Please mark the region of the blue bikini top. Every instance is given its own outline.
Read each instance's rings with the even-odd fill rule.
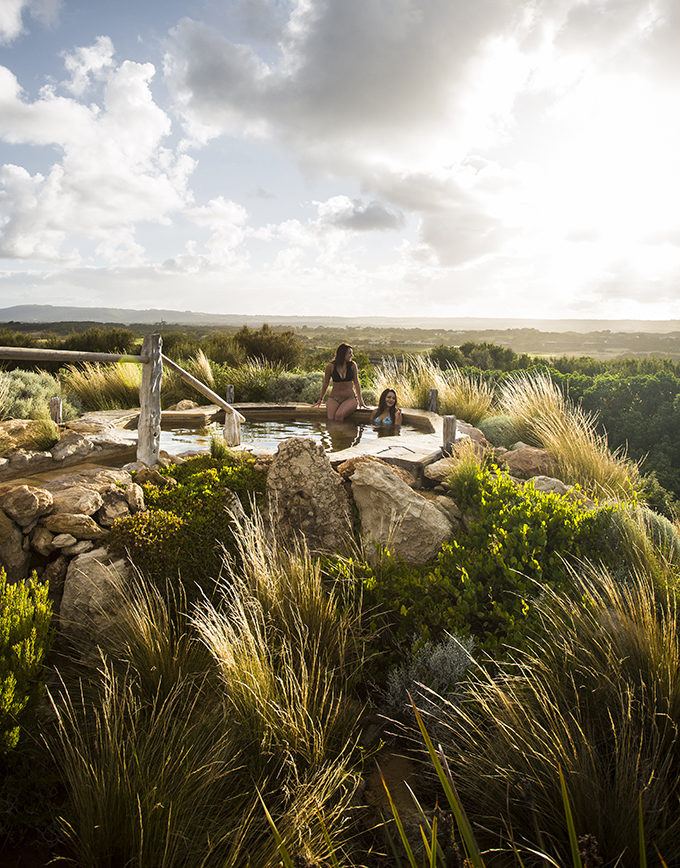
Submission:
[[[379,416],[374,417],[373,422],[374,425],[379,425],[381,424],[386,425],[390,425],[394,424],[390,413],[385,419],[381,420]]]

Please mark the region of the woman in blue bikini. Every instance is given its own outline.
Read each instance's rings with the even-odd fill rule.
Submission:
[[[318,406],[322,403],[330,382],[332,381],[332,387],[327,403],[327,419],[337,421],[342,421],[358,408],[366,409],[361,390],[356,363],[352,360],[353,350],[351,346],[344,343],[337,348],[334,360],[328,363],[325,370],[325,375],[320,399],[313,406]]]
[[[396,393],[393,389],[388,388],[381,393],[378,406],[372,419],[372,425],[379,426],[402,425],[402,412],[398,405]]]

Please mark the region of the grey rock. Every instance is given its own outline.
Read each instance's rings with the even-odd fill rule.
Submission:
[[[95,447],[93,443],[85,436],[75,431],[68,431],[50,451],[52,458],[57,461],[63,461],[74,456],[85,457],[94,451]]]
[[[361,518],[362,538],[369,552],[369,557],[377,558],[374,549],[374,544],[397,554],[409,565],[417,565],[429,561],[453,532],[453,524],[440,508],[412,489],[394,474],[378,464],[366,464],[358,466],[352,478],[352,490]]]
[[[61,533],[53,536],[52,543],[53,547],[62,549],[66,547],[73,546],[77,541],[76,537],[69,533]]]
[[[130,515],[130,510],[126,496],[125,491],[115,486],[108,486],[102,493],[102,505],[98,513],[97,518],[98,523],[104,527],[111,527],[116,520]]]
[[[42,525],[55,534],[60,534],[62,533],[71,534],[78,539],[99,539],[105,536],[109,532],[102,528],[89,516],[78,514],[70,514],[62,513],[48,516],[41,520]]]
[[[101,508],[103,500],[100,494],[92,488],[80,486],[75,486],[62,489],[53,493],[54,507],[54,513],[63,513],[93,515]]]
[[[4,486],[0,491],[0,508],[18,524],[22,526],[27,526],[34,522],[37,518],[51,512],[53,507],[53,498],[51,494],[43,489],[26,485],[17,485],[15,486]]]
[[[129,483],[125,489],[125,495],[129,509],[132,514],[145,511],[146,509],[144,498],[144,493],[142,487],[136,483]]]
[[[30,554],[23,549],[24,536],[21,530],[7,515],[4,511],[0,509],[0,566],[5,569],[8,581],[14,583],[26,578],[28,574],[28,567],[30,560]]]
[[[312,552],[319,553],[332,553],[346,549],[351,533],[351,516],[349,498],[343,486],[342,479],[333,469],[329,459],[322,446],[309,438],[293,437],[281,444],[271,465],[267,478],[267,492],[270,504],[270,514],[277,537],[284,543],[291,543],[302,534]]]
[[[42,556],[48,556],[53,550],[52,542],[53,538],[53,534],[48,530],[41,526],[37,526],[30,534],[31,547]]]

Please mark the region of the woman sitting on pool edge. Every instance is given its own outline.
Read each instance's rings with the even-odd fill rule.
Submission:
[[[349,344],[341,343],[337,349],[334,360],[326,365],[325,374],[320,399],[311,406],[320,406],[324,399],[329,384],[332,380],[332,388],[326,405],[328,420],[342,421],[358,408],[366,409],[361,390],[356,363],[352,360],[353,350]]]
[[[378,406],[372,418],[372,424],[377,426],[402,425],[402,412],[399,407],[395,390],[388,388],[383,391],[380,396]]]

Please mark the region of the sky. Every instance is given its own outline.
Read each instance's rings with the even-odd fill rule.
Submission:
[[[161,0],[0,0],[0,307],[31,303],[270,315],[394,316],[622,319],[680,319],[680,2],[674,0]]]

